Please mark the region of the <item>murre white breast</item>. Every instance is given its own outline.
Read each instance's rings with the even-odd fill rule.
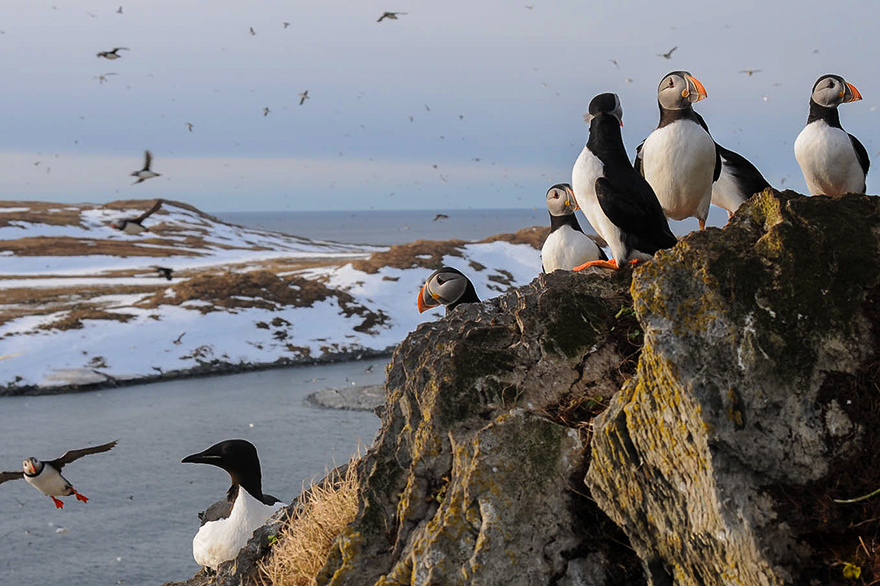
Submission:
[[[201,565],[217,569],[221,563],[235,558],[238,552],[252,536],[254,531],[265,523],[283,505],[276,497],[262,493],[260,464],[256,449],[249,441],[238,439],[221,441],[202,452],[185,457],[181,463],[207,463],[227,470],[232,482],[225,499],[216,503],[199,515],[202,525],[193,540],[193,558]]]

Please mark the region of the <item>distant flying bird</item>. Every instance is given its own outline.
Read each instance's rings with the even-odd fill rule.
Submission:
[[[382,21],[383,19],[396,20],[398,19],[398,15],[405,15],[408,13],[402,12],[392,12],[386,11],[378,18],[377,23]]]
[[[107,73],[95,76],[94,78],[98,80],[100,85],[108,81],[107,77],[117,75],[117,73],[114,73],[110,72],[112,73]]]
[[[665,53],[657,54],[657,56],[660,56],[666,59],[671,59],[672,57],[673,52],[677,50],[678,46],[675,46]]]
[[[150,167],[152,160],[152,156],[150,150],[145,150],[145,161],[144,166],[141,170],[130,173],[132,177],[137,177],[137,181],[133,185],[140,183],[148,179],[160,176],[160,174],[151,171]]]
[[[425,106],[426,111],[431,112],[431,109],[426,103]]]
[[[268,107],[264,107],[262,110],[264,117],[268,116],[269,112],[270,114],[270,110]]]
[[[758,69],[754,69],[748,68],[749,69],[740,70],[739,73],[743,73],[749,75],[747,76],[752,76],[753,74],[761,72],[763,70]]]
[[[533,10],[534,6],[532,5],[525,5],[525,8],[529,10]]]
[[[249,33],[251,36],[255,36],[256,34],[255,29],[254,31],[253,27],[249,27]]]
[[[189,122],[186,122],[185,125],[190,133],[193,129],[193,124]]]
[[[119,220],[111,223],[111,227],[128,234],[137,234],[150,230],[143,225],[142,222],[155,212],[159,210],[163,202],[163,199],[158,199],[154,205],[148,210],[146,212],[135,218]]]
[[[441,220],[444,220],[449,218],[449,216],[445,214],[441,213],[437,213],[433,219],[434,222]]]
[[[299,94],[300,99],[299,104],[300,106],[303,105],[306,100],[309,99],[308,90],[305,90],[305,91]]]
[[[362,372],[367,373],[372,373],[373,367],[373,365],[370,365]]]
[[[121,58],[123,56],[118,54],[118,51],[123,50],[131,50],[125,47],[116,47],[110,51],[98,52],[96,57],[102,58],[102,57],[109,60],[113,60]]]
[[[286,29],[290,26],[290,23],[285,21],[283,21],[282,24],[283,24],[283,28]]]
[[[0,472],[0,484],[10,480],[25,479],[30,485],[51,498],[57,508],[63,508],[63,502],[55,497],[75,495],[76,499],[82,502],[88,502],[88,498],[76,491],[71,484],[60,472],[64,466],[86,455],[110,451],[118,442],[115,440],[106,444],[77,450],[70,450],[59,458],[43,462],[34,457],[24,460],[20,471],[8,471]]]
[[[171,281],[172,277],[173,269],[168,267],[156,266],[154,265],[153,267],[157,272],[160,277],[164,277],[166,280]]]
[[[117,14],[123,14],[123,7],[121,6],[120,5],[116,11]]]

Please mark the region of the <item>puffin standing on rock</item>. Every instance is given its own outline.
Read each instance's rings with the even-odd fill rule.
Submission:
[[[697,217],[701,229],[705,228],[712,196],[712,184],[721,174],[721,159],[704,121],[693,111],[692,104],[707,97],[707,93],[702,83],[686,71],[675,71],[666,75],[659,84],[657,96],[660,112],[660,121],[658,126],[644,141],[637,150],[635,165],[653,189],[667,217],[676,220],[683,220],[689,217]]]
[[[861,100],[862,96],[855,86],[836,75],[828,74],[819,78],[813,86],[810,101],[810,110],[806,125],[797,138],[794,145],[795,155],[811,194],[837,196],[849,193],[866,193],[866,177],[871,163],[866,149],[856,137],[845,132],[840,123],[838,108],[840,104]]]
[[[574,213],[578,208],[572,187],[566,183],[553,185],[546,194],[547,205],[550,218],[551,230],[541,249],[542,269],[546,274],[559,269],[568,270],[593,260],[607,260],[607,256],[597,243],[583,232]]]
[[[618,96],[612,93],[602,93],[592,99],[585,119],[590,125],[589,140],[575,163],[572,172],[572,183],[577,201],[593,228],[608,243],[613,259],[590,261],[573,269],[577,271],[592,265],[616,269],[626,263],[650,259],[656,251],[674,246],[677,240],[670,230],[662,208],[649,183],[635,171],[627,157],[620,130],[622,124],[622,109]]]
[[[0,472],[0,484],[10,480],[14,480],[23,478],[32,486],[44,494],[50,497],[58,509],[64,508],[63,502],[55,497],[75,495],[76,500],[86,503],[89,499],[75,490],[72,485],[60,472],[64,466],[86,455],[109,451],[116,445],[117,440],[97,446],[76,450],[67,451],[64,455],[57,459],[46,461],[41,461],[34,457],[23,460],[22,471]]]
[[[232,482],[225,499],[215,503],[199,515],[201,526],[193,541],[193,557],[198,564],[215,569],[223,562],[234,559],[239,551],[251,537],[255,529],[263,525],[283,504],[276,497],[262,493],[260,464],[256,448],[249,442],[238,438],[220,442],[199,453],[187,456],[180,462],[210,464],[226,470]]]
[[[420,313],[440,305],[446,305],[447,315],[457,306],[464,303],[479,303],[480,300],[471,281],[460,271],[454,268],[446,266],[436,271],[429,276],[419,292],[417,300],[417,306]]]

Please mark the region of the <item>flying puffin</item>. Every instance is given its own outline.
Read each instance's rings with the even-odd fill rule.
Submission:
[[[635,166],[652,187],[667,217],[676,220],[683,220],[692,216],[697,218],[701,229],[705,227],[711,201],[713,181],[717,180],[721,171],[721,159],[704,121],[693,111],[692,104],[708,96],[701,82],[685,71],[675,71],[666,75],[659,84],[657,94],[660,113],[660,124],[643,142],[637,150]]]
[[[123,56],[118,54],[118,51],[123,50],[130,50],[125,47],[116,47],[110,51],[106,51],[98,52],[97,55],[98,58],[104,58],[109,60],[113,60],[121,58]]]
[[[445,266],[430,275],[419,292],[417,300],[417,306],[420,313],[440,305],[446,305],[447,315],[460,304],[467,303],[480,303],[472,282],[461,272],[454,268]]]
[[[752,163],[740,155],[715,143],[716,148],[722,163],[722,168],[719,178],[713,183],[712,190],[711,203],[726,210],[729,217],[747,200],[754,194],[771,186]]]
[[[551,231],[545,240],[541,250],[542,268],[546,274],[559,269],[570,270],[587,262],[597,260],[607,260],[607,256],[595,241],[583,232],[574,213],[578,208],[572,188],[568,183],[552,185],[546,194],[547,206],[550,217]]]
[[[226,470],[232,482],[224,499],[213,504],[205,511],[199,514],[201,525],[193,540],[193,557],[200,565],[216,569],[222,562],[234,559],[239,551],[251,537],[255,529],[263,525],[283,504],[276,497],[262,493],[260,464],[256,449],[250,442],[240,439],[232,439],[220,442],[199,453],[187,456],[180,462],[210,464]]]
[[[580,270],[590,265],[617,269],[624,263],[650,259],[656,251],[674,246],[677,240],[670,230],[662,208],[649,183],[635,171],[627,157],[620,130],[623,113],[618,95],[611,93],[602,93],[593,98],[585,119],[590,125],[589,140],[573,166],[572,183],[577,201],[593,228],[607,243],[611,250],[612,259],[591,261],[573,269]]]
[[[64,455],[57,459],[46,461],[41,461],[34,457],[24,460],[21,471],[8,471],[0,472],[0,485],[4,482],[23,478],[32,486],[51,498],[57,509],[63,508],[63,502],[55,497],[75,495],[76,499],[82,502],[88,502],[88,498],[76,491],[71,484],[60,472],[64,466],[86,455],[109,451],[116,445],[117,440],[97,446],[76,450],[67,451]]]
[[[112,222],[111,227],[130,235],[139,234],[145,231],[149,231],[149,229],[143,226],[142,222],[151,215],[160,209],[163,202],[163,199],[158,199],[152,207],[144,213],[136,218],[124,219]]]
[[[161,175],[150,170],[152,158],[151,152],[149,150],[145,150],[145,160],[144,167],[140,170],[131,173],[131,176],[138,178],[132,185],[135,185],[152,178],[160,176]]]
[[[819,78],[813,86],[810,102],[810,110],[806,125],[797,138],[794,145],[795,156],[800,166],[808,188],[813,195],[821,194],[835,196],[847,193],[866,193],[866,177],[870,164],[868,153],[856,137],[844,131],[839,121],[838,106],[842,103],[857,101],[862,99],[860,92],[840,76],[829,74]]]

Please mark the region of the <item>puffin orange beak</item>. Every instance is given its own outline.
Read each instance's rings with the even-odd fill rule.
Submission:
[[[683,96],[686,97],[690,97],[690,102],[697,102],[707,97],[708,95],[703,84],[693,76],[685,75],[689,88],[689,96]],[[695,92],[696,97],[692,97]]]
[[[569,188],[566,188],[567,193],[571,196],[571,200],[573,203],[573,211],[576,211],[580,209],[575,196],[573,190]]]
[[[843,101],[846,102],[858,101],[863,99],[861,94],[855,86],[848,82],[845,83],[849,91]]]
[[[427,310],[432,308],[425,304],[424,299],[425,288],[427,285],[426,283],[420,290],[417,299],[417,305],[419,313],[422,313]]]

